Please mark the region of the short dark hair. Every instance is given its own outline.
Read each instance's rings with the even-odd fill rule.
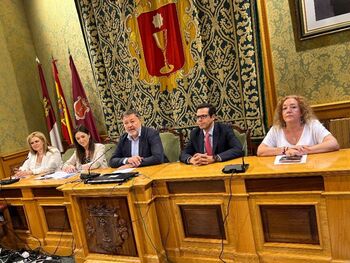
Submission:
[[[209,112],[209,116],[211,116],[215,114],[216,113],[216,109],[215,108],[212,104],[208,103],[201,103],[203,104],[199,104],[196,108],[196,111],[198,111],[198,109],[207,108],[209,109],[208,114]]]
[[[140,115],[136,110],[130,109],[126,111],[122,114],[122,119],[127,116],[132,115],[134,114],[136,117],[140,119]]]

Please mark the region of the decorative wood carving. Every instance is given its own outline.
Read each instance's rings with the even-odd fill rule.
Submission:
[[[81,203],[83,211],[83,219],[85,223],[85,229],[89,250],[95,253],[100,253],[116,255],[123,255],[136,256],[137,254],[128,208],[126,198],[82,198]]]

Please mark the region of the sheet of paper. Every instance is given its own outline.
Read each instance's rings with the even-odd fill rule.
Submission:
[[[136,168],[125,168],[127,169],[116,170],[111,173],[128,173],[134,170]]]
[[[307,155],[303,155],[300,161],[301,162],[280,162],[280,159],[286,155],[277,155],[274,162],[275,165],[288,164],[299,164],[306,163],[307,157]]]
[[[52,173],[37,177],[36,179],[35,177],[35,180],[39,180],[52,179],[65,179],[70,177],[76,174],[76,172],[72,173],[68,173],[63,171],[59,171]]]

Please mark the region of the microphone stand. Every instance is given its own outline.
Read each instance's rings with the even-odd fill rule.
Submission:
[[[86,180],[97,177],[101,174],[100,173],[92,172],[91,173],[91,168],[93,164],[108,152],[114,147],[110,147],[110,148],[106,150],[92,162],[91,163],[89,166],[88,171],[87,173],[81,173],[80,175],[80,179],[85,180]]]
[[[242,164],[226,165],[222,170],[223,173],[231,174],[234,173],[245,173],[249,166],[249,164],[246,164],[244,160],[245,153],[244,149],[247,143],[247,141],[245,141],[243,145],[241,150],[242,152]],[[248,136],[247,133],[248,131],[245,134],[247,139]]]

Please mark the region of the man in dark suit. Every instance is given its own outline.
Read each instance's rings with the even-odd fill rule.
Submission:
[[[215,109],[213,105],[205,103],[197,106],[197,110],[196,115],[198,127],[191,132],[189,141],[180,156],[180,161],[187,164],[200,165],[204,165],[220,161],[225,161],[239,157],[243,155],[242,146],[238,139],[234,135],[232,128],[227,125],[220,123],[215,123]]]
[[[129,110],[123,114],[123,124],[126,132],[121,136],[116,150],[111,157],[109,164],[112,167],[118,167],[122,166],[126,168],[153,165],[163,163],[165,160],[163,148],[159,133],[155,129],[142,126],[139,114],[133,110]]]

